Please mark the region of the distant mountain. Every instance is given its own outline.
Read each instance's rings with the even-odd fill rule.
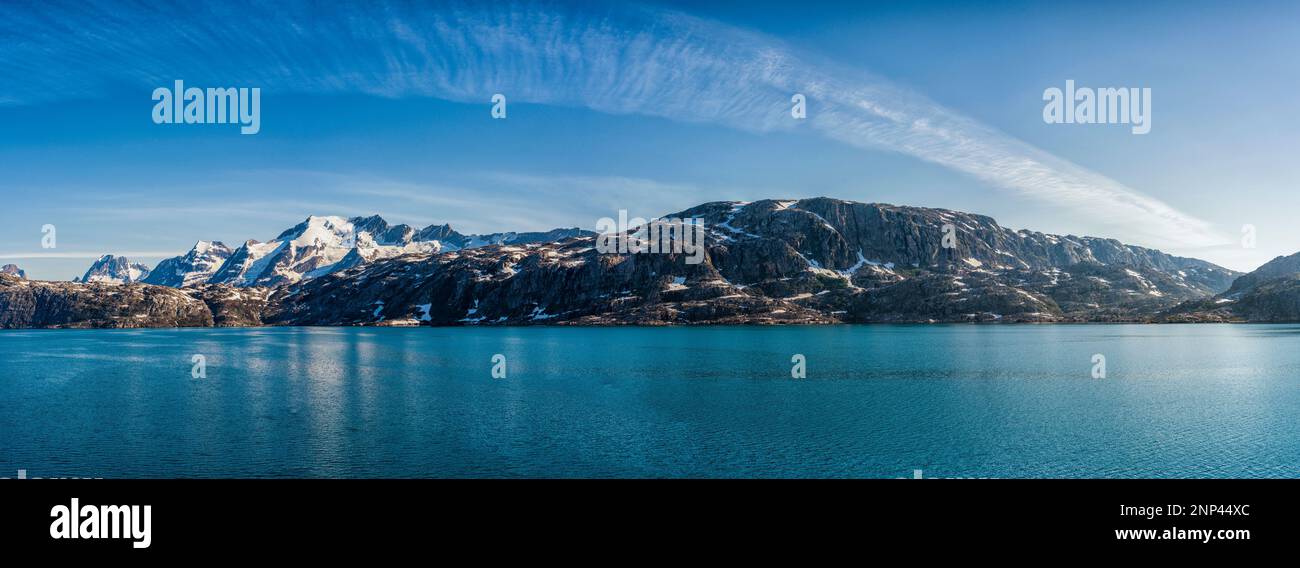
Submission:
[[[413,253],[430,253],[506,243],[541,242],[594,232],[576,229],[558,229],[544,233],[499,233],[488,235],[462,235],[446,225],[434,225],[418,231],[407,225],[390,225],[380,216],[350,218],[313,216],[268,242],[249,241],[234,251],[220,268],[208,279],[208,283],[241,286],[277,286],[296,283],[378,260]]]
[[[595,233],[577,228],[564,228],[543,232],[509,232],[478,235],[463,235],[453,230],[447,225],[428,227],[417,234],[417,240],[436,240],[442,243],[444,250],[456,250],[486,246],[512,244],[516,245],[551,242],[582,236],[594,236]]]
[[[1228,290],[1212,297],[1187,301],[1166,311],[1161,317],[1165,321],[1202,321],[1209,322],[1232,321],[1265,322],[1300,322],[1300,252],[1289,256],[1280,256],[1251,272],[1236,279]]]
[[[442,224],[415,230],[376,218],[312,217],[268,243],[250,242],[235,250],[207,284],[186,288],[183,295],[142,293],[107,297],[104,289],[67,283],[46,287],[0,276],[0,314],[10,307],[4,326],[131,326],[176,325],[179,312],[198,325],[432,325],[813,323],[920,322],[1072,322],[1165,321],[1171,309],[1225,293],[1240,274],[1201,260],[1179,257],[1113,240],[1007,229],[986,216],[948,210],[818,199],[707,203],[669,216],[702,219],[705,229],[702,263],[686,263],[687,254],[599,253],[593,233],[568,228],[544,233],[461,234]],[[205,305],[207,318],[190,314]]]
[[[111,255],[105,255],[96,260],[81,278],[79,282],[90,283],[100,283],[119,284],[140,282],[149,276],[150,270],[146,265],[130,262],[128,258]]]
[[[7,274],[19,278],[24,279],[26,278],[26,274],[21,268],[14,264],[7,264],[0,267],[0,274]]]
[[[1234,281],[1231,287],[1224,295],[1230,297],[1235,297],[1248,292],[1269,281],[1293,276],[1300,273],[1300,252],[1289,256],[1279,256],[1251,272],[1240,277]]]
[[[346,219],[332,216],[313,216],[266,243],[250,240],[235,250],[208,281],[213,284],[229,284],[237,286],[274,286],[293,283],[328,274],[355,250],[354,263],[410,252],[437,252],[437,243],[417,244],[412,241],[415,231],[407,225],[390,226],[380,217]]]
[[[176,287],[184,287],[205,283],[234,252],[221,242],[198,241],[191,250],[184,255],[166,259],[160,262],[141,282],[148,284]]]

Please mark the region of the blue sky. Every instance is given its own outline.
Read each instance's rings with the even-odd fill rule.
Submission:
[[[164,9],[135,3],[4,3],[0,12],[0,264],[16,262],[36,278],[70,279],[101,253],[124,254],[148,264],[184,251],[197,240],[267,240],[311,214],[374,215],[417,225],[447,222],[466,233],[585,226],[625,208],[638,217],[665,214],[709,200],[818,196],[949,208],[988,214],[1008,227],[1112,237],[1245,270],[1300,249],[1300,230],[1292,220],[1300,168],[1293,156],[1300,130],[1295,93],[1300,91],[1300,36],[1293,27],[1300,10],[1294,3],[1099,2],[868,2],[847,4],[680,1],[653,3],[281,3],[274,7],[238,2]],[[261,87],[261,133],[244,137],[234,125],[154,125],[150,93],[178,79],[193,87]],[[1126,126],[1045,124],[1041,93],[1069,79],[1090,87],[1151,87],[1152,132],[1135,137]],[[794,91],[807,94],[808,120],[791,120],[788,100]],[[508,96],[508,119],[492,120],[489,99],[497,91]],[[1244,249],[1238,241],[1244,223],[1257,227],[1257,249]],[[58,228],[58,248],[40,249],[43,224]]]

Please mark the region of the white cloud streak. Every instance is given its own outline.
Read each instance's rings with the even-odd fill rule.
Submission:
[[[854,147],[897,152],[961,172],[989,185],[1065,208],[1110,228],[1114,234],[1152,246],[1188,249],[1226,243],[1207,223],[1111,179],[1036,148],[872,74],[799,52],[774,38],[672,12],[636,7],[599,8],[583,11],[547,5],[486,2],[429,7],[399,3],[346,6],[291,2],[180,6],[162,10],[99,3],[86,8],[0,8],[0,37],[17,38],[0,49],[0,76],[21,78],[0,88],[0,100],[38,102],[51,96],[78,96],[126,81],[152,87],[180,76],[298,92],[359,92],[388,97],[424,96],[486,104],[493,93],[506,93],[508,100],[585,108],[605,113],[648,115],[759,132],[805,128]],[[801,123],[790,118],[790,96],[798,91],[809,98],[809,120]]]

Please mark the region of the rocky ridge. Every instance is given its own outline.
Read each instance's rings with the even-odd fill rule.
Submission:
[[[1183,302],[1159,314],[1156,320],[1166,322],[1300,322],[1300,252],[1289,256],[1280,256],[1251,272],[1236,279],[1227,291],[1211,296]]]

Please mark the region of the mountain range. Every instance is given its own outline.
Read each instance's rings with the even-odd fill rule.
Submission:
[[[689,264],[684,253],[601,253],[593,232],[562,228],[544,233],[459,234],[444,224],[416,230],[375,218],[312,217],[265,243],[249,240],[236,249],[205,242],[143,275],[123,259],[110,259],[116,273],[134,278],[120,284],[35,282],[0,275],[0,327],[127,327],[205,325],[403,325],[648,324],[927,322],[1047,322],[1300,321],[1300,255],[1277,259],[1246,276],[1208,262],[1105,239],[1008,229],[986,216],[948,210],[814,198],[810,199],[706,203],[665,217],[701,219],[705,227],[703,263]]]
[[[532,233],[499,233],[484,235],[462,235],[447,225],[434,225],[418,230],[404,224],[390,225],[378,215],[369,217],[312,216],[267,242],[249,240],[233,250],[220,242],[200,241],[185,254],[163,260],[151,271],[145,266],[110,254],[98,259],[79,281],[123,284],[134,282],[174,287],[190,287],[205,284],[225,284],[241,287],[286,285],[325,275],[380,259],[415,253],[433,253],[498,244],[524,244],[594,234],[574,228]]]

